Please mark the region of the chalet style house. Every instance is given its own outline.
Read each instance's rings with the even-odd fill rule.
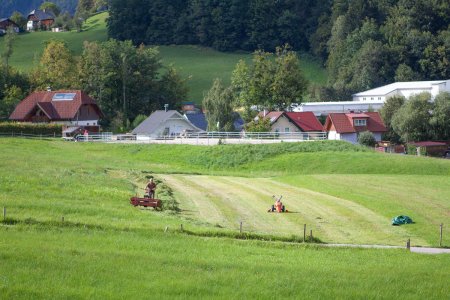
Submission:
[[[64,90],[60,91],[46,91],[34,92],[19,103],[9,118],[10,120],[22,122],[45,123],[54,123],[74,127],[87,127],[91,128],[98,127],[98,121],[104,115],[95,101],[95,100],[82,91],[78,90]]]
[[[14,22],[8,18],[1,18],[0,21],[0,34],[2,34],[6,33],[7,29],[11,27],[12,27],[15,32],[18,33],[19,31],[20,30],[18,25]]]
[[[381,141],[382,135],[387,130],[378,112],[365,112],[363,113],[330,113],[327,118],[324,126],[325,130],[328,134],[328,140],[344,140],[356,144],[358,141],[359,132],[367,131],[371,132],[374,136],[377,142]]]
[[[28,17],[27,18],[28,22],[27,23],[27,31],[33,31],[39,29],[43,29],[48,30],[53,24],[55,20],[55,17],[53,13],[54,12],[36,9],[29,13]]]

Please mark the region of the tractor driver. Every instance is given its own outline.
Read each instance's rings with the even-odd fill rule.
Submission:
[[[280,198],[276,198],[275,196],[272,197],[276,199],[276,200],[273,206],[274,209],[278,212],[282,212],[283,210],[283,205],[281,201],[282,197],[281,195]]]
[[[153,178],[151,178],[146,186],[145,190],[147,195],[151,198],[153,199],[155,195],[156,184],[153,180]]]

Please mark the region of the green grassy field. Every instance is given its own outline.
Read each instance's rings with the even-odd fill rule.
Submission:
[[[250,61],[252,55],[248,53],[225,53],[206,48],[194,46],[159,46],[159,49],[162,61],[165,65],[173,64],[185,78],[190,78],[188,85],[190,90],[189,98],[197,103],[201,103],[204,91],[209,90],[214,79],[218,78],[222,79],[225,84],[229,84],[231,73],[240,59]],[[11,60],[11,65],[22,71],[27,71],[31,69],[36,58],[39,58],[44,48],[44,41],[54,38],[65,40],[76,56],[81,54],[84,41],[103,41],[107,40],[107,31],[105,21],[109,14],[105,13],[101,13],[88,19],[83,29],[80,33],[74,31],[57,33],[47,32],[40,32],[26,33],[19,35],[15,43],[14,50]],[[305,75],[310,81],[320,84],[325,84],[327,79],[326,73],[319,63],[307,55],[301,55],[301,62]],[[0,49],[4,48],[0,37]]]
[[[442,299],[449,295],[450,255],[429,256],[410,253],[403,250],[349,249],[330,249],[308,244],[231,239],[238,230],[238,221],[244,221],[244,231],[263,237],[302,237],[302,224],[306,223],[320,241],[402,245],[410,237],[413,245],[438,245],[438,223],[444,222],[444,244],[450,246],[450,232],[447,225],[450,214],[450,161],[443,160],[379,154],[341,142],[328,142],[242,146],[130,145],[78,143],[55,141],[39,141],[3,138],[0,142],[0,207],[6,207],[8,220],[0,223],[0,293],[5,299],[18,298],[207,298],[268,298],[279,297],[302,298],[370,298],[407,297],[417,299]],[[170,187],[181,209],[180,213],[160,212],[132,207],[128,201],[129,196],[141,192],[148,174],[153,175]],[[266,213],[272,194],[283,194],[285,203],[292,212],[286,215]],[[415,220],[415,224],[398,227],[390,226],[390,218],[397,214],[407,214]],[[193,236],[180,232],[180,223]]]

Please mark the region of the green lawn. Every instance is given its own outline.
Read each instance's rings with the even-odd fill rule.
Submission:
[[[446,160],[386,155],[341,142],[332,141],[312,143],[261,145],[228,145],[211,147],[179,145],[125,145],[63,142],[55,140],[33,140],[2,138],[0,142],[0,207],[6,207],[8,220],[0,223],[0,294],[5,298],[198,298],[264,298],[281,297],[304,298],[376,298],[397,297],[441,299],[449,295],[450,255],[431,256],[414,254],[401,250],[329,249],[307,244],[232,239],[242,220],[245,232],[276,240],[291,237],[301,238],[304,222],[321,241],[403,245],[408,237],[414,245],[438,245],[438,223],[444,222],[444,245],[450,246],[450,232],[447,225],[450,213],[449,188],[450,162]],[[173,190],[173,195],[180,203],[181,213],[160,212],[132,207],[128,200],[131,195],[142,192],[145,175],[155,175]],[[292,213],[284,215],[266,213],[272,194],[284,194],[283,200]],[[409,214],[417,223],[399,227],[390,226],[390,218],[397,214]],[[193,235],[180,233],[180,224]],[[198,235],[217,236],[207,238]]]
[[[189,96],[190,100],[197,103],[201,103],[204,91],[209,90],[214,79],[218,78],[222,79],[225,84],[229,84],[232,71],[240,59],[250,61],[252,56],[250,53],[225,53],[206,48],[194,46],[159,46],[160,53],[162,60],[165,65],[173,64],[181,73],[186,78],[190,78],[188,84],[190,91]],[[14,51],[10,61],[11,65],[22,71],[26,72],[31,69],[37,57],[38,59],[43,51],[45,41],[53,38],[65,40],[76,56],[81,54],[84,41],[103,41],[107,40],[107,31],[105,21],[109,13],[101,13],[88,19],[81,33],[75,31],[69,32],[54,33],[50,32],[37,32],[20,34],[15,42]],[[306,77],[314,83],[325,84],[327,79],[326,73],[322,66],[310,56],[306,55],[301,55],[301,62]],[[0,37],[0,49],[4,48]]]

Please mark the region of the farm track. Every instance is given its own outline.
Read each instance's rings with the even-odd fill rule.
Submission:
[[[173,189],[185,216],[204,222],[232,229],[237,229],[239,222],[243,221],[244,230],[252,232],[286,236],[303,234],[303,224],[307,224],[308,232],[313,229],[313,234],[325,242],[336,243],[403,245],[410,235],[405,228],[391,227],[389,219],[355,202],[304,188],[297,187],[267,178],[248,178],[221,176],[158,175]],[[272,195],[283,195],[283,201],[290,213],[284,214],[266,213],[273,202]],[[428,245],[424,240],[414,236],[413,241],[419,245]]]

